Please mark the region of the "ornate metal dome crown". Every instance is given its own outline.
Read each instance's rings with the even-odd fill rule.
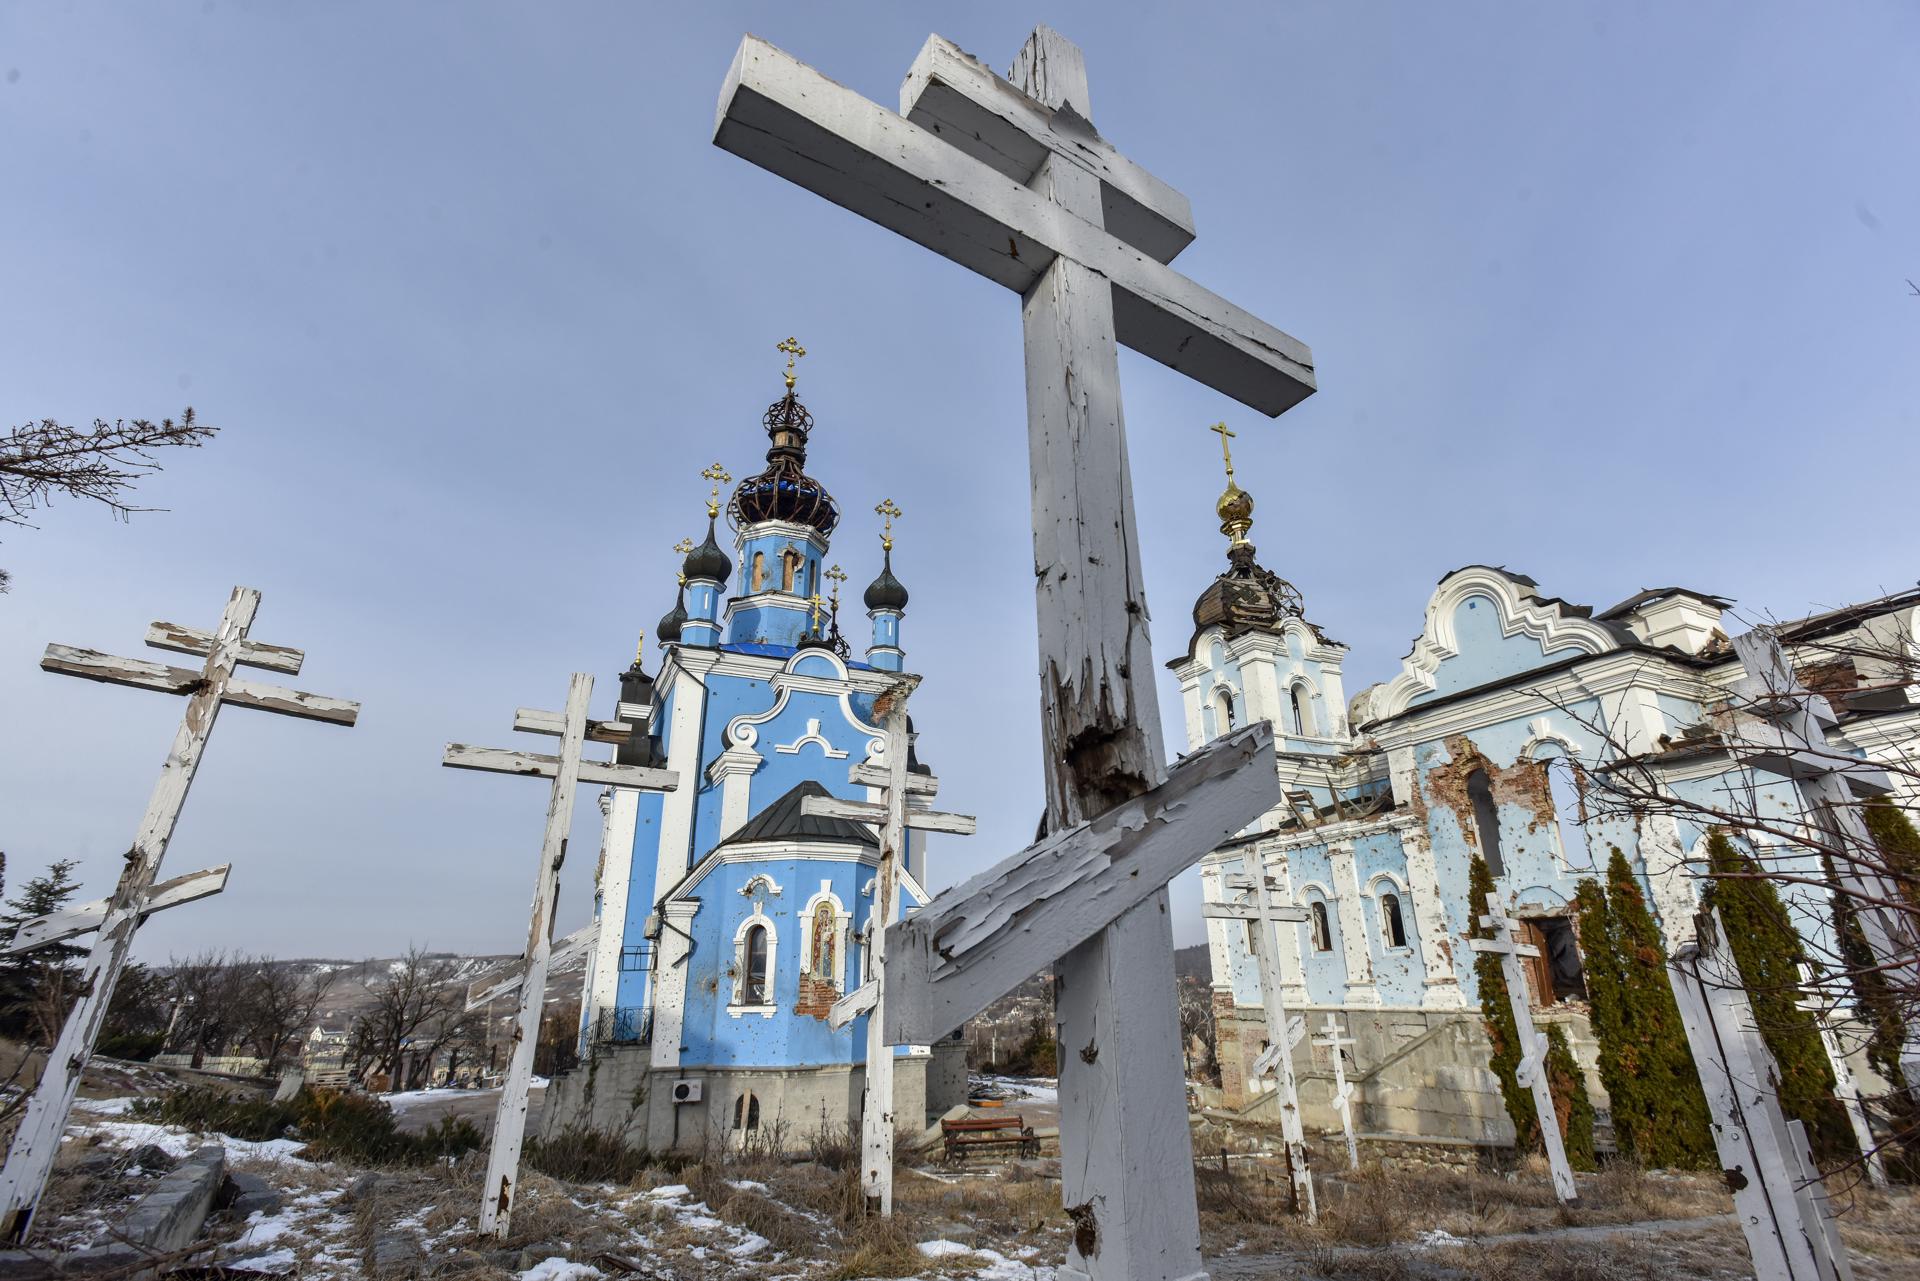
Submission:
[[[762,473],[744,479],[733,493],[727,509],[733,527],[765,521],[782,521],[810,526],[830,535],[840,519],[836,502],[820,482],[805,474],[806,448],[813,422],[810,412],[798,400],[794,389],[793,356],[806,354],[791,338],[779,347],[789,353],[786,395],[769,407],[762,420],[772,442],[766,456],[768,465]]]

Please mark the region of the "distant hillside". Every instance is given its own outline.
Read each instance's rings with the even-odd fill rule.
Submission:
[[[331,973],[335,979],[315,1019],[321,1026],[334,1030],[345,1030],[357,1016],[373,1006],[370,985],[405,966],[402,958],[377,958],[356,961],[322,958],[305,958],[275,963],[301,974]],[[431,960],[451,962],[449,981],[463,987],[485,975],[490,975],[518,961],[518,955],[463,956],[450,954],[433,954]],[[571,965],[550,971],[545,1000],[546,1006],[579,999],[585,965],[584,956]],[[510,1013],[514,1004],[512,997],[500,997],[495,1004],[496,1017],[502,1012]]]
[[[1177,977],[1183,979],[1190,978],[1202,984],[1211,983],[1211,971],[1207,944],[1203,943],[1175,950],[1175,972]]]

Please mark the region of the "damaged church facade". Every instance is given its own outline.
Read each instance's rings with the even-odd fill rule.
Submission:
[[[863,980],[880,849],[873,828],[804,812],[807,796],[873,800],[878,790],[849,782],[853,766],[885,766],[888,741],[873,705],[902,673],[901,623],[909,595],[891,567],[893,503],[881,503],[883,567],[864,594],[871,641],[857,659],[838,629],[840,569],[828,557],[840,510],[827,488],[804,471],[811,416],[795,396],[790,358],[787,395],[766,412],[767,468],[720,497],[731,477],[714,465],[705,542],[686,542],[677,602],[655,631],[664,657],[652,677],[636,662],[621,678],[620,719],[645,726],[617,759],[672,769],[681,783],[668,793],[608,788],[595,905],[597,932],[584,983],[578,1067],[552,1080],[543,1125],[548,1136],[583,1124],[659,1151],[721,1141],[803,1144],[816,1132],[841,1133],[860,1110],[867,1017],[831,1027],[828,1011]],[[965,1096],[963,1045],[899,1046],[894,1090],[900,1123],[915,1128]],[[924,837],[910,835],[900,876],[902,906],[911,913],[927,900]],[[734,531],[731,556],[718,544],[716,525],[723,500]],[[910,747],[909,770],[933,781]]]
[[[1486,858],[1505,907],[1542,954],[1527,962],[1537,1022],[1563,1024],[1598,1107],[1606,1108],[1587,1011],[1573,899],[1580,880],[1601,876],[1614,846],[1625,852],[1662,923],[1687,923],[1698,908],[1706,829],[1669,814],[1622,816],[1616,806],[1589,805],[1587,771],[1630,758],[1679,794],[1787,815],[1801,808],[1791,780],[1736,764],[1715,746],[1711,725],[1744,668],[1728,643],[1727,600],[1679,588],[1647,591],[1601,611],[1550,597],[1525,575],[1474,565],[1446,574],[1428,602],[1421,632],[1394,679],[1347,696],[1341,667],[1348,650],[1306,617],[1298,591],[1258,565],[1246,534],[1253,503],[1230,482],[1220,506],[1231,566],[1199,596],[1188,651],[1168,665],[1179,679],[1190,747],[1253,719],[1275,725],[1283,804],[1201,862],[1207,904],[1238,902],[1251,868],[1264,865],[1278,902],[1304,908],[1305,920],[1275,929],[1283,1003],[1317,1033],[1330,1013],[1354,1041],[1344,1065],[1362,1132],[1498,1145],[1513,1135],[1490,1060],[1467,936],[1482,905],[1468,905],[1469,863],[1476,852]],[[1871,760],[1911,760],[1920,739],[1920,704],[1893,673],[1858,670],[1831,654],[1908,651],[1920,644],[1920,592],[1909,592],[1783,626],[1778,635],[1809,686],[1825,690],[1839,717],[1833,746]],[[1267,1039],[1252,921],[1210,918],[1207,923],[1224,1103],[1259,1115],[1277,1108],[1272,1079],[1251,1070]],[[1305,1038],[1293,1049],[1303,1115],[1310,1127],[1337,1128],[1329,1050]],[[1814,866],[1807,884],[1780,887],[1814,955],[1831,946],[1831,903]]]

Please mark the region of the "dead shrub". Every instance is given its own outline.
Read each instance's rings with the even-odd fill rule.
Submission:
[[[628,1144],[622,1136],[595,1129],[585,1124],[567,1128],[551,1139],[531,1139],[525,1145],[524,1160],[526,1165],[556,1179],[585,1183],[632,1183],[653,1161],[647,1149]]]
[[[927,1268],[930,1260],[918,1250],[918,1243],[899,1218],[867,1217],[849,1230],[842,1246],[831,1262],[823,1281],[854,1281],[859,1278],[916,1276]]]

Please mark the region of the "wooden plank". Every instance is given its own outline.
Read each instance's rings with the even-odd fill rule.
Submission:
[[[863,763],[853,767],[849,772],[849,781],[855,785],[882,788],[888,787],[888,772],[882,767]],[[931,797],[937,793],[939,786],[937,778],[931,775],[910,772],[907,776],[906,791],[909,796]]]
[[[837,1000],[830,1008],[828,1016],[828,1025],[835,1029],[843,1028],[856,1018],[873,1010],[878,1000],[879,986],[876,981],[870,979]]]
[[[465,1008],[469,1012],[482,1008],[500,997],[518,990],[524,978],[524,958],[510,963],[491,974],[469,984]],[[591,921],[553,944],[549,966],[549,971],[565,968],[594,946],[598,939],[599,921]]]
[[[49,643],[39,664],[44,671],[173,694],[190,694],[205,683],[203,672],[173,667],[143,660],[123,658],[95,650]]]
[[[449,742],[443,752],[443,766],[454,768],[552,779],[559,771],[560,758],[550,755]],[[580,782],[665,791],[675,790],[679,776],[672,770],[583,760],[578,763],[578,777]]]
[[[257,682],[244,678],[236,677],[227,684],[222,700],[227,703],[332,724],[351,726],[356,723],[360,704],[356,701],[334,698]]]
[[[1087,104],[1053,110],[1032,98],[944,37],[932,34],[922,48],[900,90],[900,115],[1023,186],[1031,181],[1050,155],[1059,155],[1100,179],[1104,229],[1161,263],[1171,262],[1194,238],[1193,216],[1188,198],[1118,152],[1089,124]]]
[[[839,819],[862,824],[879,825],[887,821],[887,806],[826,796],[802,797],[802,813],[809,816]],[[936,811],[907,809],[904,824],[911,829],[960,835],[974,835],[978,821],[972,816]]]
[[[564,732],[564,718],[561,713],[527,708],[516,709],[513,729],[520,731],[560,737]],[[589,720],[587,724],[586,741],[615,745],[624,745],[636,730],[634,724],[624,721]]]
[[[1026,296],[1058,257],[1090,268],[1088,287],[1111,285],[1113,338],[1265,414],[1278,415],[1313,392],[1312,352],[1305,345],[1089,221],[1101,207],[1097,180],[1086,170],[1092,204],[1081,214],[1016,181],[912,122],[867,100],[756,36],[744,38],[721,92],[714,143]]]
[[[22,953],[99,929],[109,910],[111,899],[100,899],[24,921],[0,954]],[[149,892],[141,912],[142,918],[163,910],[212,896],[224,890],[231,864],[183,875],[155,885]]]
[[[1131,908],[1161,892],[1165,882],[1274,805],[1279,797],[1271,727],[1263,721],[1209,744],[1177,764],[1166,783],[1074,828],[1055,834],[937,897],[917,914],[889,929],[885,982],[892,990],[916,992],[915,1000],[891,1003],[886,1011],[887,1039],[892,1044],[929,1044],[944,1036],[1077,944],[1091,937]]]
[[[149,628],[144,642],[150,647],[204,658],[211,653],[215,638],[212,633],[184,625],[156,620]],[[294,648],[266,644],[248,639],[241,642],[239,664],[290,675],[299,675],[304,659],[303,651]]]

